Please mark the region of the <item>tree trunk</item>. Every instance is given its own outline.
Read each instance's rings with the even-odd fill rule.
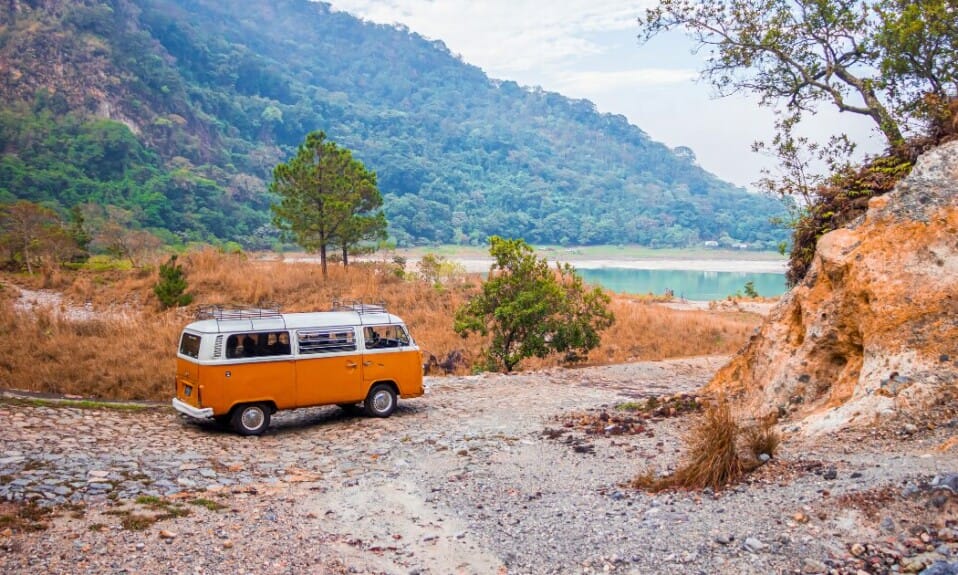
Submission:
[[[321,267],[323,278],[326,279],[328,274],[327,265],[327,252],[326,254],[327,247],[325,243],[320,245],[320,249]]]
[[[342,259],[344,268],[348,267],[348,248],[344,245],[342,248]]]
[[[869,81],[858,78],[843,67],[835,67],[835,75],[859,92],[868,111],[867,115],[875,121],[891,148],[896,148],[905,142],[898,124],[878,98]],[[842,109],[841,102],[838,108]]]

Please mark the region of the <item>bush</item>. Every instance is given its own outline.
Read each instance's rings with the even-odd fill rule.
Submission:
[[[176,264],[177,256],[173,254],[167,262],[159,267],[159,280],[153,290],[164,309],[189,305],[192,301],[192,295],[186,293],[187,283],[181,266]]]
[[[490,239],[490,253],[495,259],[487,281],[482,284],[482,291],[457,311],[454,330],[463,337],[475,332],[485,336],[491,333],[492,340],[485,353],[487,364],[490,368],[511,371],[524,359],[532,356],[543,358],[555,353],[562,353],[566,362],[580,360],[600,343],[599,333],[613,324],[614,316],[608,309],[610,298],[598,288],[587,290],[573,268],[567,264],[552,271],[547,261],[536,257],[532,248],[524,240],[505,239],[494,236]]]

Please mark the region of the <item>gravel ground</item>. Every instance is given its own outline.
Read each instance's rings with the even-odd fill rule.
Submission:
[[[280,413],[264,437],[244,438],[180,418],[164,406],[136,412],[30,404],[9,399],[0,404],[0,573],[226,573],[546,574],[551,573],[870,573],[917,572],[934,563],[958,565],[958,451],[954,437],[957,420],[942,417],[813,439],[786,436],[779,454],[742,484],[719,492],[645,493],[626,484],[644,469],[663,474],[680,464],[684,437],[698,415],[634,419],[627,430],[615,421],[616,405],[649,397],[695,392],[726,359],[710,357],[531,373],[427,379],[427,395],[403,403],[390,419],[351,417],[332,407]]]

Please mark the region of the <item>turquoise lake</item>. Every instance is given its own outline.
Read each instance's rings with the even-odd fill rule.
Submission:
[[[723,299],[738,292],[743,295],[746,282],[752,281],[758,294],[765,297],[777,297],[786,291],[785,275],[778,273],[730,272],[675,270],[656,270],[613,268],[599,268],[597,269],[576,269],[585,282],[603,287],[614,292],[630,294],[664,294],[667,289],[673,290],[675,297],[691,300],[714,300]]]

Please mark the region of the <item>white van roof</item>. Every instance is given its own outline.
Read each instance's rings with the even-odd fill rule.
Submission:
[[[387,313],[360,313],[353,311],[334,311],[332,312],[290,313],[267,315],[260,317],[249,317],[221,319],[206,319],[189,323],[184,329],[196,333],[224,333],[242,331],[268,331],[288,329],[366,325],[399,324],[404,323],[400,317]]]

